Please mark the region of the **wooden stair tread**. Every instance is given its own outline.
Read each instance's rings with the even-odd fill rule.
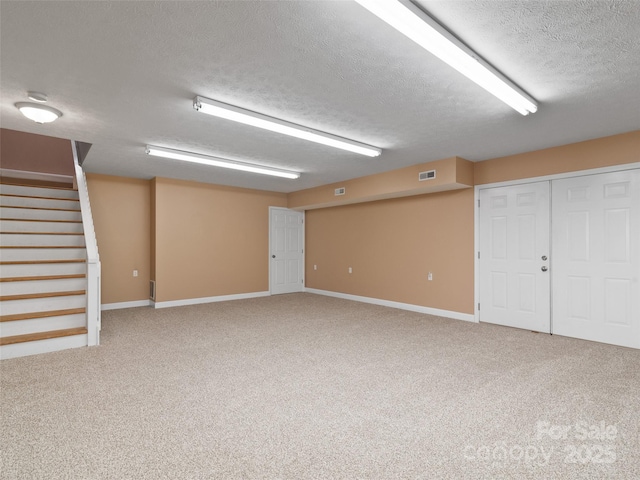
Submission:
[[[56,211],[77,212],[81,212],[81,210],[79,209],[54,208],[48,207],[21,206],[7,205],[0,205],[1,207],[6,208],[12,208],[29,210],[33,210]]]
[[[82,221],[80,220],[66,220],[44,219],[35,219],[15,218],[0,218],[1,221],[12,221],[35,222],[43,222],[66,223],[82,223]]]
[[[72,263],[86,263],[85,259],[54,259],[50,260],[33,260],[25,261],[27,260],[4,261],[0,261],[0,265],[21,265],[44,264]]]
[[[79,202],[79,199],[71,198],[50,197],[42,196],[25,195],[0,193],[0,197],[11,197],[26,198],[44,200],[53,200],[72,201]]]
[[[47,280],[70,279],[84,278],[87,276],[84,274],[69,274],[67,275],[54,275],[34,276],[16,277],[0,278],[0,282],[8,282],[31,281]]]
[[[0,296],[0,301],[25,300],[29,299],[48,298],[66,296],[84,295],[87,292],[84,290],[77,290],[75,291],[49,292],[41,293],[22,294],[16,295],[10,295]]]
[[[0,322],[4,322],[25,320],[61,316],[68,315],[81,314],[85,314],[86,312],[85,308],[76,308],[72,309],[55,310],[40,312],[33,312],[23,313],[17,314],[5,315],[0,316]]]
[[[81,248],[85,248],[85,246],[75,246],[71,245],[71,246],[66,245],[60,246],[59,245],[53,246],[29,245],[13,245],[9,246],[1,245],[0,249],[58,249]]]
[[[8,337],[0,338],[0,346],[26,342],[71,336],[85,334],[89,333],[86,327],[76,327],[78,328],[73,328],[58,330],[11,336]]]
[[[35,232],[31,231],[0,231],[0,235],[84,235],[83,233],[75,232],[53,232],[39,231]]]
[[[72,186],[61,186],[67,183],[51,182],[52,183],[59,183],[55,186],[43,185],[37,185],[25,183],[18,183],[10,181],[7,181],[7,178],[1,178],[0,182],[1,185],[5,185],[25,187],[40,188],[50,189],[65,190],[69,190],[76,191]]]

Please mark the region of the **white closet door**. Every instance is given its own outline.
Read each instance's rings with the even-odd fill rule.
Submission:
[[[548,271],[549,261],[549,181],[485,189],[480,192],[480,321],[548,333],[550,329],[550,276]]]
[[[553,308],[552,331],[556,334],[624,346],[640,348],[640,170],[584,176],[552,181],[552,207],[553,257],[551,266],[553,293]]]
[[[303,280],[304,276],[304,259],[303,255],[304,243],[304,226],[303,221],[304,213],[283,208],[270,207],[270,294],[279,294],[300,292],[304,290]]]

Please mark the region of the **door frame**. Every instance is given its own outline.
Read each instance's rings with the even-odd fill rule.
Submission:
[[[592,169],[578,170],[565,173],[540,176],[478,185],[474,186],[474,318],[473,322],[480,323],[480,311],[478,307],[480,300],[480,262],[478,257],[480,250],[480,210],[479,206],[480,190],[498,187],[511,186],[531,183],[543,181],[548,181],[582,176],[618,172],[640,168],[640,162],[596,168]]]
[[[302,214],[302,270],[301,275],[303,280],[302,285],[301,292],[304,292],[306,288],[306,273],[305,268],[306,242],[305,238],[306,226],[305,219],[306,221],[306,212],[298,210],[291,209],[284,207],[269,206],[268,217],[268,271],[269,295],[273,295],[272,290],[272,264],[271,260],[272,250],[272,223],[271,225],[272,213],[275,210],[281,210],[290,211]]]

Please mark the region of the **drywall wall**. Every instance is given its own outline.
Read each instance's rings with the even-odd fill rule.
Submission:
[[[306,287],[399,302],[469,314],[473,313],[473,270],[474,266],[473,223],[473,189],[460,190],[307,211],[306,216]],[[429,271],[433,276],[433,281],[428,280]],[[350,266],[353,273],[347,273]]]
[[[394,198],[467,188],[473,186],[473,163],[458,157],[449,158],[425,163],[336,183],[290,193],[288,197],[288,205],[290,209],[305,210]],[[435,178],[419,181],[419,173],[432,170],[435,172]],[[338,188],[345,188],[345,194],[336,196],[334,191]]]
[[[134,179],[94,174],[87,174],[87,181],[95,227],[102,272],[102,303],[106,304],[132,301],[149,300],[150,257],[149,249],[150,241],[150,182],[146,180]],[[133,270],[138,270],[138,277],[133,277]]]
[[[269,206],[286,207],[287,199],[286,194],[229,187],[160,178],[155,178],[155,198],[152,240],[155,258],[156,302],[160,302],[247,293],[269,291],[268,269]]]
[[[465,313],[473,313],[474,249],[474,195],[472,189],[460,190],[307,211],[306,217],[306,287]],[[465,170],[466,178],[456,182],[482,184],[541,176],[630,163],[640,161],[640,132],[631,132],[594,140],[475,163],[472,176]],[[313,204],[321,195],[322,187],[289,195],[297,202]],[[355,185],[365,181],[367,188],[374,189],[387,176],[392,183],[397,171],[350,181]],[[433,281],[426,280],[429,270],[433,275]],[[348,267],[353,267],[353,274],[348,273]],[[368,182],[374,176],[376,183]]]
[[[0,129],[0,167],[3,169],[54,174],[59,175],[74,176],[74,170],[72,149],[70,140],[5,129]]]
[[[478,162],[474,164],[474,176],[476,185],[530,178],[609,166],[626,164],[640,161],[640,130],[626,133],[572,144]]]
[[[283,194],[164,179],[138,180],[89,174],[88,180],[103,271],[103,304],[148,299],[148,282],[150,278],[158,280],[157,302],[268,291],[268,206],[286,207],[295,194]],[[473,313],[473,188],[306,211],[306,287],[400,302],[463,313]],[[455,182],[465,184],[488,183],[640,161],[640,131],[476,163],[471,174],[463,168],[465,178],[457,177]],[[137,268],[140,276],[134,279],[131,272]],[[426,279],[429,271],[434,274],[431,283]],[[350,276],[347,271],[349,265],[354,269]]]

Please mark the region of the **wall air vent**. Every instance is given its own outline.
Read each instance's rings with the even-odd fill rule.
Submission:
[[[335,188],[335,196],[345,195],[346,189],[345,187]]]
[[[156,295],[156,283],[154,280],[150,280],[150,299],[154,301],[155,301]]]
[[[422,181],[434,179],[436,176],[436,170],[429,170],[431,171],[420,172],[419,175],[419,181]]]

